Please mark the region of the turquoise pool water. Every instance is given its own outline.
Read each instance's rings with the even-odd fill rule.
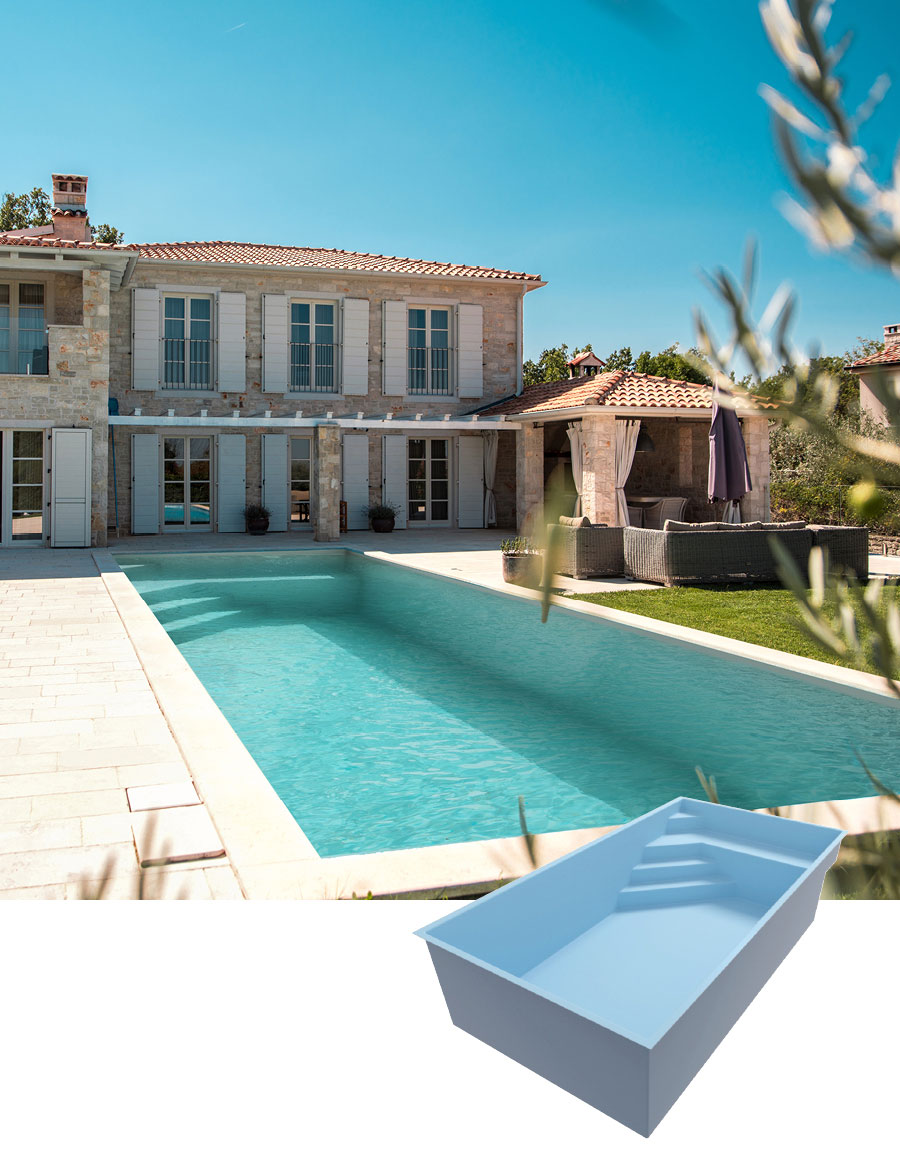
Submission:
[[[313,554],[120,556],[119,563],[181,651],[320,854],[334,856],[519,834],[517,798],[524,797],[530,831],[541,832],[624,822],[682,794],[702,798],[694,767],[716,776],[722,802],[750,808],[872,793],[854,755],[857,749],[884,782],[900,788],[897,754],[900,708],[895,702],[802,678],[560,609],[542,626],[536,604],[341,551]]]

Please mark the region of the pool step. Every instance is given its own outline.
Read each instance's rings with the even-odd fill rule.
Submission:
[[[653,884],[668,880],[687,880],[707,877],[717,873],[715,865],[711,859],[696,857],[672,860],[643,862],[635,866],[629,878],[629,885]]]
[[[775,848],[766,844],[721,834],[716,835],[704,833],[667,833],[646,844],[642,861],[667,861],[702,856],[705,846],[715,847],[790,864],[799,867],[807,867],[810,861],[807,857]]]
[[[678,812],[669,816],[667,823],[667,833],[683,833],[689,831],[696,831],[701,829],[703,825],[703,821],[701,816],[696,814]]]
[[[689,903],[711,901],[735,896],[737,892],[737,883],[715,872],[712,876],[688,881],[677,881],[625,886],[619,893],[617,904],[620,909],[657,906],[678,905]]]

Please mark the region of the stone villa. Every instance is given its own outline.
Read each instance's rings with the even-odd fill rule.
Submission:
[[[87,176],[53,175],[52,224],[0,234],[0,545],[104,546],[108,531],[138,534],[244,531],[243,507],[259,502],[270,508],[270,531],[311,531],[319,541],[336,541],[341,530],[367,528],[366,506],[383,500],[396,506],[398,527],[523,528],[540,505],[547,476],[561,466],[594,521],[616,522],[616,492],[687,495],[693,518],[711,518],[705,498],[710,389],[677,381],[599,370],[601,361],[574,368],[583,374],[522,393],[523,297],[545,284],[537,274],[333,250],[219,241],[109,245],[92,242],[87,210]],[[755,489],[746,499],[745,517],[768,518],[768,436],[763,413],[742,412]],[[653,449],[623,471],[615,456],[625,422],[640,420]],[[573,443],[583,458],[572,467]]]

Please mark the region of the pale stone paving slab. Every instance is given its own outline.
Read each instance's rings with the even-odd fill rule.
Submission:
[[[141,870],[135,844],[135,816],[128,807],[127,787],[187,786],[198,803],[189,772],[117,610],[102,581],[90,552],[31,551],[0,555],[0,841],[0,898],[55,899],[95,896],[102,877],[112,863],[112,878],[101,897],[135,898]],[[171,866],[154,867],[153,884],[145,884],[145,898],[243,898],[242,891],[226,856],[178,865],[180,872],[170,876]],[[204,817],[202,840],[177,844],[189,853],[225,854],[204,807],[189,807]]]
[[[206,808],[193,806],[174,809],[154,810],[136,814],[133,821],[138,857],[143,868],[169,862],[189,861],[199,859],[215,858],[226,853]]]
[[[126,790],[131,811],[144,811],[165,808],[191,806],[198,805],[201,801],[192,782],[186,783],[174,783],[132,787]]]

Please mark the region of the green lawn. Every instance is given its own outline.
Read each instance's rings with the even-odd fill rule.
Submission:
[[[794,625],[800,616],[791,592],[781,587],[753,587],[725,585],[719,587],[682,587],[572,595],[566,597],[597,604],[713,633],[838,665],[854,665],[822,649]]]

